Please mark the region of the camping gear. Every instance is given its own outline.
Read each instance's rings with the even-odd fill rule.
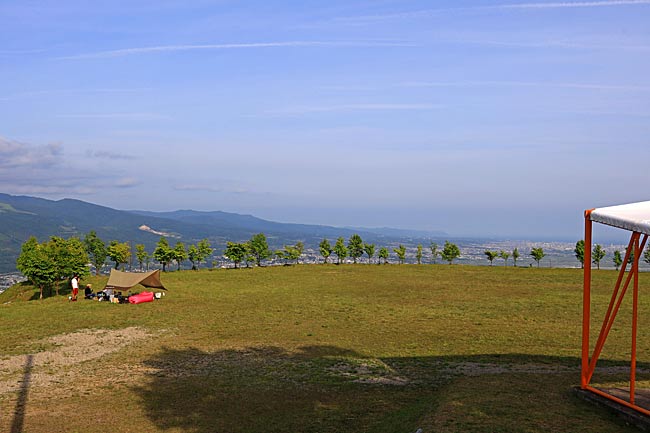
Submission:
[[[154,293],[152,292],[142,292],[142,293],[135,295],[133,295],[129,296],[128,300],[130,304],[137,304],[147,302],[152,302],[154,299]]]
[[[143,285],[145,287],[166,290],[166,289],[161,282],[160,277],[160,270],[156,270],[143,273],[139,273],[123,272],[115,269],[111,269],[110,276],[105,288],[106,289],[129,290],[133,287],[139,284]]]

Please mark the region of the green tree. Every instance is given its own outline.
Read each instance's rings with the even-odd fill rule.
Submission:
[[[541,259],[546,255],[543,250],[544,249],[540,247],[538,248],[532,248],[530,254],[537,263],[537,267],[539,267]]]
[[[576,244],[574,251],[575,256],[580,263],[581,264],[581,268],[584,268],[585,245],[585,240],[579,240]]]
[[[384,261],[384,264],[387,264],[389,256],[389,252],[387,248],[385,247],[381,247],[378,252],[379,264],[381,264],[381,259],[385,260]]]
[[[214,251],[208,239],[201,239],[197,244],[198,255],[196,255],[196,261],[197,269],[202,262],[206,262],[207,259],[211,256]]]
[[[514,267],[518,266],[517,265],[517,260],[519,259],[520,255],[518,248],[514,248],[512,255],[514,263]]]
[[[328,263],[328,259],[331,255],[333,250],[329,242],[325,237],[320,243],[319,246],[320,253],[324,258],[324,264]]]
[[[91,262],[95,268],[95,275],[99,275],[101,270],[105,263],[107,255],[108,255],[106,246],[104,242],[98,237],[95,231],[91,231],[84,237],[84,244],[87,252],[89,256]]]
[[[461,256],[460,250],[457,245],[446,240],[441,254],[442,259],[446,261],[451,265],[455,259]]]
[[[304,249],[304,245],[301,241],[292,246],[287,246],[285,245],[283,250],[276,251],[276,255],[280,258],[289,261],[295,260],[296,264],[298,264],[299,259],[302,254]]]
[[[33,237],[24,243],[21,249],[21,253],[17,260],[17,267],[35,286],[39,287],[39,298],[42,299],[45,287],[50,290],[54,287],[58,296],[59,292],[59,282],[67,281],[75,274],[82,276],[87,275],[89,258],[84,243],[79,239],[74,237],[67,240],[60,237],[52,236],[49,241],[41,244]]]
[[[138,260],[140,269],[142,272],[143,268],[143,264],[147,263],[147,272],[148,270],[148,265],[150,257],[149,253],[146,250],[144,244],[137,244],[135,245],[136,251],[136,259]]]
[[[46,244],[39,244],[36,238],[32,236],[21,246],[21,253],[17,259],[16,266],[19,271],[35,286],[39,288],[39,299],[43,299],[43,295],[44,289],[49,289],[51,294],[51,289],[58,278],[53,257],[50,255]]]
[[[399,264],[403,264],[405,260],[406,252],[406,247],[400,244],[397,248],[393,249],[393,250],[396,254],[398,256],[398,260]]]
[[[161,264],[163,268],[163,272],[166,272],[166,267],[169,263],[174,257],[174,252],[170,246],[167,240],[164,236],[161,236],[160,240],[159,240],[153,253],[153,257]]]
[[[507,262],[509,257],[510,257],[510,253],[507,252],[503,250],[501,250],[498,256],[504,260],[504,267],[507,266]]]
[[[255,259],[257,265],[261,267],[261,261],[271,257],[273,253],[269,248],[266,236],[262,233],[258,233],[251,238],[249,242],[250,251]]]
[[[84,276],[89,274],[88,268],[89,258],[86,251],[85,246],[81,240],[75,237],[70,238],[66,240],[60,237],[52,236],[47,247],[50,255],[54,258],[58,281],[68,281],[74,275]],[[56,294],[58,295],[59,284],[55,285]]]
[[[248,247],[245,244],[241,243],[227,242],[227,246],[224,252],[224,256],[230,260],[234,262],[235,268],[237,270],[239,263],[243,261],[246,256]]]
[[[643,259],[646,263],[650,264],[650,244],[645,250],[643,257]]]
[[[197,270],[197,263],[199,259],[199,249],[194,245],[190,245],[188,248],[188,258],[192,264],[192,270]]]
[[[364,252],[363,245],[363,241],[361,237],[357,234],[353,234],[350,238],[348,244],[348,248],[349,256],[353,259],[353,263],[357,264],[357,259],[362,256]]]
[[[439,247],[437,243],[431,242],[430,246],[429,247],[431,251],[432,259],[432,263],[435,264],[436,262],[437,257],[440,255],[440,251],[438,250],[438,246]]]
[[[364,243],[364,247],[363,248],[365,252],[368,256],[369,264],[371,263],[375,253],[375,246],[374,244]]]
[[[592,252],[592,262],[597,265],[597,269],[599,269],[601,260],[606,256],[606,252],[605,251],[600,244],[596,244],[593,249]]]
[[[341,264],[347,256],[348,255],[348,251],[343,237],[339,237],[334,247],[334,252],[337,256],[338,261],[337,264]]]
[[[118,269],[119,265],[124,264],[128,262],[131,255],[130,245],[126,242],[120,243],[116,240],[112,240],[108,246],[107,253],[110,259],[115,262],[115,269]]]
[[[188,256],[188,254],[185,246],[184,243],[180,242],[177,242],[174,248],[174,259],[177,263],[177,270],[180,271],[181,267],[183,261],[187,260]]]
[[[619,250],[615,250],[613,254],[613,259],[612,259],[616,269],[618,271],[623,262],[623,259],[620,251]]]
[[[499,252],[486,250],[484,253],[489,261],[490,262],[490,266],[492,266],[493,262],[493,260],[497,258],[499,254]]]
[[[422,257],[423,255],[422,250],[423,252],[423,248],[421,244],[418,244],[417,248],[416,255],[417,264],[420,265],[421,263]]]

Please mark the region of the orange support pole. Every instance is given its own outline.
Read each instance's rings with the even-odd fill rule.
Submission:
[[[607,313],[604,320],[590,360],[587,375],[587,382],[590,381],[595,369],[596,364],[605,342],[610,331],[613,326],[615,319],[624,297],[628,288],[633,275],[631,271],[629,272],[619,296],[620,284],[626,269],[628,260],[634,252],[633,248],[640,235],[639,233],[633,232],[631,236],[630,241],[626,250],[625,259],[618,278],[617,283],[612,295]]]
[[[583,312],[582,335],[582,352],[581,375],[581,388],[584,389],[588,386],[589,354],[590,313],[591,266],[591,254],[592,232],[592,223],[590,216],[592,210],[586,210],[584,214],[585,222],[585,246],[583,266],[584,267],[583,284]]]
[[[634,280],[633,291],[633,301],[632,324],[632,331],[630,375],[630,395],[629,400],[631,404],[635,404],[635,388],[636,366],[636,349],[637,329],[638,283],[638,238],[634,247],[635,254],[631,272],[632,272]]]

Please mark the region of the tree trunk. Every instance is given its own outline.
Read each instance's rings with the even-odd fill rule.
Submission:
[[[43,298],[43,285],[39,285],[39,300],[42,300]]]

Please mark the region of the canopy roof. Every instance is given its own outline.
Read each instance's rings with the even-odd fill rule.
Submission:
[[[112,269],[107,283],[105,288],[127,290],[138,284],[142,285],[149,288],[156,288],[166,290],[160,280],[160,270],[156,270],[144,273],[138,273],[124,272]]]
[[[641,202],[593,209],[589,215],[590,220],[615,227],[650,235],[650,201]]]

